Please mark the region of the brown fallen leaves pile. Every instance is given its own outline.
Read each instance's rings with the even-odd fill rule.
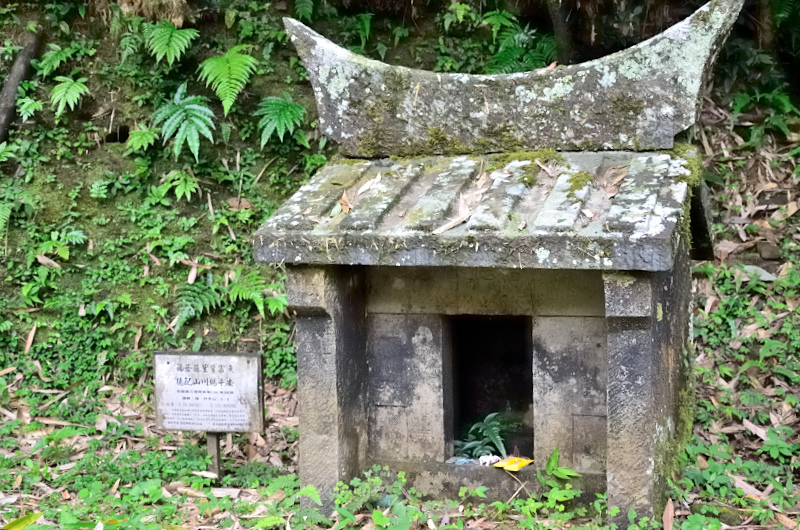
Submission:
[[[92,426],[39,416],[40,411],[48,409],[53,403],[68,398],[68,392],[32,389],[31,392],[52,395],[51,399],[32,410],[24,400],[14,396],[24,378],[13,366],[0,371],[0,375],[17,374],[5,389],[11,396],[10,406],[0,409],[0,423],[19,420],[22,426],[17,437],[18,447],[14,449],[37,459],[37,443],[62,428],[69,426],[85,428],[88,434],[72,436],[60,441],[60,445],[71,448],[69,462],[53,468],[52,479],[70,469],[89,452],[92,441],[101,440],[111,424],[141,425],[141,436],[121,436],[117,444],[106,450],[98,450],[94,455],[99,456],[110,453],[118,457],[125,451],[160,451],[171,457],[183,444],[205,444],[203,433],[175,433],[166,441],[166,433],[156,428],[152,405],[141,395],[133,395],[124,388],[106,385],[99,389],[105,409]],[[250,462],[265,462],[288,473],[296,473],[296,441],[287,440],[285,429],[298,427],[297,404],[294,391],[266,382],[264,390],[267,425],[266,432],[238,438],[229,433],[221,442],[222,457],[234,465],[243,465]],[[37,483],[32,492],[23,492],[20,488],[26,469],[19,469],[12,489],[0,492],[0,526],[9,523],[11,510],[21,509],[27,513],[39,511],[41,501],[55,493],[59,493],[64,503],[82,503],[76,492],[64,487],[54,489],[44,481]],[[218,509],[204,511],[198,508],[207,498],[206,493],[192,488],[184,482],[172,482],[163,487],[162,493],[165,498],[186,494],[187,502],[178,508],[189,514],[187,528],[216,527],[221,520],[233,516]],[[276,502],[279,492],[269,499],[261,498],[257,489],[212,488],[210,494],[217,498],[227,497],[253,502]],[[117,495],[121,480],[119,478],[109,491],[110,496]],[[0,447],[0,458],[13,456],[13,451]],[[43,425],[33,431],[23,427],[32,423]],[[154,436],[160,440],[156,447],[147,439]],[[207,472],[195,472],[193,474],[209,478]],[[55,522],[39,520],[40,524]],[[236,528],[243,528],[237,521]]]

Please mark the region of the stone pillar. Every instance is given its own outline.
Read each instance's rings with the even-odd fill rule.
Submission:
[[[367,393],[364,273],[360,267],[333,266],[329,267],[287,267],[287,288],[290,310],[296,312],[298,373],[298,395],[300,407],[299,474],[302,485],[313,484],[318,490],[323,503],[329,508],[332,504],[334,486],[339,481],[346,481],[360,473],[362,463],[366,456],[367,434],[366,397]]]
[[[656,492],[654,480],[655,460],[655,421],[652,403],[654,379],[659,376],[654,370],[655,346],[653,342],[653,293],[650,273],[607,273],[603,275],[607,326],[608,372],[607,398],[608,402],[607,431],[607,489],[609,506],[619,506],[621,519],[627,519],[627,513],[632,508],[641,516],[652,516]]]

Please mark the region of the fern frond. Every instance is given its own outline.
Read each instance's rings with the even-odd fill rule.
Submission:
[[[294,0],[294,6],[295,14],[299,20],[304,20],[311,21],[313,13],[314,1],[312,0]]]
[[[47,46],[51,49],[44,53],[41,60],[34,64],[40,76],[45,77],[58,69],[60,65],[70,59],[75,54],[75,49],[71,47],[63,49],[56,44],[51,43]]]
[[[306,110],[300,105],[293,103],[291,97],[285,93],[283,98],[273,97],[268,97],[262,100],[259,108],[255,113],[256,116],[263,116],[258,124],[258,128],[262,130],[261,143],[262,149],[273,134],[276,134],[282,142],[285,133],[292,134],[296,125],[302,125]]]
[[[0,204],[0,235],[5,233],[9,225],[10,219],[13,212],[13,207],[9,203]]]
[[[557,54],[557,47],[554,39],[550,36],[541,36],[534,30],[517,26],[505,28],[500,32],[498,41],[499,45],[498,50],[490,59],[487,66],[486,73],[491,74],[507,74],[528,71],[544,67],[553,62]]]
[[[493,41],[497,41],[498,32],[504,27],[510,27],[512,28],[517,27],[515,16],[507,11],[503,10],[495,10],[484,14],[481,24],[491,27],[493,36]]]
[[[79,245],[85,243],[88,239],[84,232],[80,230],[72,230],[65,234],[63,238],[65,242],[71,245]]]
[[[11,144],[10,145],[5,141],[0,144],[0,163],[5,162],[13,158],[16,158],[15,152],[19,150],[19,146]]]
[[[145,44],[143,36],[137,33],[130,32],[124,35],[121,39],[119,45],[119,50],[121,53],[120,63],[126,63],[127,59],[139,53],[142,45]]]
[[[213,122],[214,114],[204,103],[208,99],[201,96],[184,96],[186,91],[186,82],[178,88],[172,102],[166,103],[159,107],[153,115],[154,126],[163,124],[162,132],[164,145],[174,134],[175,140],[173,151],[176,161],[184,143],[187,143],[196,160],[199,161],[199,136],[202,135],[213,143],[213,138],[211,130],[216,128]]]
[[[177,298],[176,305],[178,311],[175,331],[176,335],[182,325],[193,318],[201,316],[204,312],[208,313],[222,304],[222,299],[214,286],[200,283],[182,285],[179,290]]]
[[[158,137],[159,129],[139,128],[130,132],[126,145],[128,149],[125,154],[137,153],[146,151],[150,146],[154,144]]]
[[[249,45],[239,45],[233,47],[221,57],[212,57],[205,60],[200,66],[201,73],[199,79],[204,82],[213,89],[222,102],[224,115],[227,115],[236,98],[254,72],[258,63],[256,59],[240,51],[250,49]]]
[[[183,197],[185,197],[187,202],[190,202],[192,193],[198,193],[200,188],[199,189],[198,179],[188,172],[180,170],[173,170],[167,175],[166,179],[173,188],[178,202]]]
[[[156,56],[156,63],[166,56],[167,61],[170,66],[183,55],[190,46],[192,40],[196,38],[199,34],[197,30],[191,29],[178,29],[171,23],[165,20],[159,24],[146,27],[147,46],[151,54]]]
[[[253,270],[246,274],[243,274],[243,268],[239,267],[236,271],[236,275],[229,287],[229,297],[232,302],[243,301],[251,301],[257,308],[262,317],[265,317],[264,304],[264,292],[266,288],[266,283],[264,279],[259,276],[258,271]]]
[[[35,113],[43,109],[43,104],[41,101],[35,100],[27,96],[17,99],[17,105],[18,111],[23,122],[27,122]]]
[[[54,79],[60,83],[53,88],[51,94],[51,103],[53,108],[56,109],[56,116],[60,116],[64,111],[67,105],[72,111],[84,94],[88,94],[89,90],[85,83],[89,80],[83,76],[74,81],[71,77],[59,76]]]

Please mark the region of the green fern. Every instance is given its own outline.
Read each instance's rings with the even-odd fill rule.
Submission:
[[[58,69],[61,65],[63,63],[69,60],[74,54],[76,50],[74,48],[70,47],[63,49],[56,44],[51,43],[47,46],[51,49],[43,54],[41,60],[34,64],[40,76],[45,77]]]
[[[285,133],[292,134],[296,125],[302,125],[306,110],[300,105],[294,104],[289,94],[284,93],[284,98],[272,97],[268,97],[262,100],[259,108],[255,113],[256,116],[263,116],[258,124],[258,128],[262,131],[261,142],[262,149],[275,133],[282,142]]]
[[[191,202],[191,194],[199,192],[199,188],[198,179],[188,172],[179,170],[173,170],[167,175],[166,179],[174,190],[178,202],[183,197],[185,197],[187,202]]]
[[[294,0],[294,7],[295,13],[298,19],[303,20],[311,21],[313,13],[314,1],[312,0]]]
[[[92,183],[89,193],[91,198],[100,199],[106,199],[109,197],[109,193],[108,188],[111,183],[110,181],[101,179],[96,181]]]
[[[201,316],[204,312],[208,313],[222,304],[222,299],[219,293],[213,285],[199,283],[182,285],[178,292],[176,306],[178,311],[175,329],[176,334],[185,323],[193,318]]]
[[[127,149],[126,154],[145,152],[148,148],[154,144],[158,137],[159,129],[139,128],[130,132],[126,143]]]
[[[512,14],[504,10],[496,10],[485,13],[480,24],[491,27],[493,36],[493,42],[497,40],[498,33],[503,28],[513,28],[518,27],[516,21],[516,17]]]
[[[502,426],[497,418],[498,413],[491,413],[484,418],[484,420],[473,425],[470,429],[469,433],[473,433],[477,431],[479,435],[493,444],[504,459],[507,455],[503,440],[501,433]]]
[[[43,103],[40,101],[32,99],[31,97],[26,96],[17,99],[17,105],[18,111],[23,122],[27,122],[35,113],[43,109]]]
[[[146,29],[146,45],[151,54],[155,56],[157,64],[166,56],[167,61],[170,66],[184,54],[189,49],[192,40],[196,38],[199,34],[197,30],[191,29],[178,29],[172,24],[166,20],[157,25],[148,26]]]
[[[227,115],[236,98],[243,88],[256,68],[258,61],[249,55],[240,52],[252,47],[247,45],[239,45],[233,47],[221,57],[212,57],[205,60],[200,66],[201,73],[199,79],[205,82],[206,86],[210,85],[222,102],[224,115]]]
[[[282,516],[273,515],[258,519],[254,525],[250,527],[254,530],[258,530],[280,526],[285,526],[285,521]]]
[[[19,146],[13,144],[9,145],[5,140],[4,142],[0,143],[0,163],[5,162],[13,158],[16,158],[15,152],[19,150]]]
[[[264,305],[265,302],[263,294],[266,288],[266,282],[259,276],[257,271],[253,270],[246,274],[243,273],[242,267],[237,268],[235,277],[229,287],[229,297],[232,302],[243,301],[251,301],[257,308],[262,317],[265,316]]]
[[[79,78],[75,80],[70,77],[63,76],[59,76],[54,79],[60,83],[53,88],[51,94],[51,105],[56,111],[56,117],[60,116],[64,111],[67,105],[72,111],[83,96],[90,92],[85,83],[89,80],[84,77]]]
[[[541,36],[534,30],[514,24],[513,27],[505,27],[499,32],[498,50],[491,58],[487,66],[486,73],[491,74],[505,74],[528,71],[544,67],[550,64],[557,58],[557,46],[552,36]]]
[[[214,114],[204,103],[208,99],[201,96],[184,96],[186,91],[185,83],[178,88],[172,102],[160,106],[153,115],[154,126],[163,123],[163,140],[164,144],[175,135],[173,150],[176,161],[184,143],[187,143],[196,161],[199,161],[199,138],[201,134],[213,143],[213,138],[211,130],[215,128],[213,121]]]
[[[9,226],[10,219],[14,209],[12,205],[8,203],[0,203],[0,233],[4,234]]]

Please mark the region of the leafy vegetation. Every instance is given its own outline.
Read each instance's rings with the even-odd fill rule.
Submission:
[[[170,66],[184,54],[188,50],[191,45],[191,41],[198,37],[198,32],[193,29],[178,29],[171,23],[167,21],[163,21],[157,25],[149,25],[145,26],[145,35],[147,48],[155,57],[158,64],[165,56]]]
[[[277,135],[281,142],[286,133],[293,134],[295,127],[302,124],[306,111],[301,105],[293,104],[290,94],[284,94],[282,98],[276,97],[267,97],[260,103],[260,107],[254,114],[262,117],[258,124],[258,128],[262,131],[261,140],[262,149],[273,135]]]
[[[153,123],[157,126],[163,124],[162,135],[164,144],[174,136],[173,151],[176,161],[185,142],[197,161],[199,161],[199,139],[201,135],[213,142],[212,130],[215,126],[213,121],[214,115],[213,111],[203,103],[208,99],[202,96],[191,96],[185,95],[187,87],[185,83],[179,87],[174,96],[172,102],[165,104],[158,108],[153,115]]]
[[[470,427],[465,440],[459,440],[455,442],[455,451],[457,456],[476,458],[487,455],[497,454],[503,458],[507,456],[502,434],[502,426],[498,417],[499,413],[491,413],[481,421],[474,424]]]
[[[56,109],[56,117],[60,116],[65,110],[67,105],[72,111],[83,96],[89,93],[89,90],[85,83],[89,80],[85,77],[81,77],[77,79],[65,76],[57,76],[54,80],[60,82],[53,87],[51,95],[51,103],[53,108]]]
[[[227,115],[236,98],[256,69],[257,61],[251,56],[241,52],[248,49],[248,45],[239,45],[232,48],[221,57],[213,57],[205,60],[200,66],[200,80],[211,86],[222,102],[224,115]]]

